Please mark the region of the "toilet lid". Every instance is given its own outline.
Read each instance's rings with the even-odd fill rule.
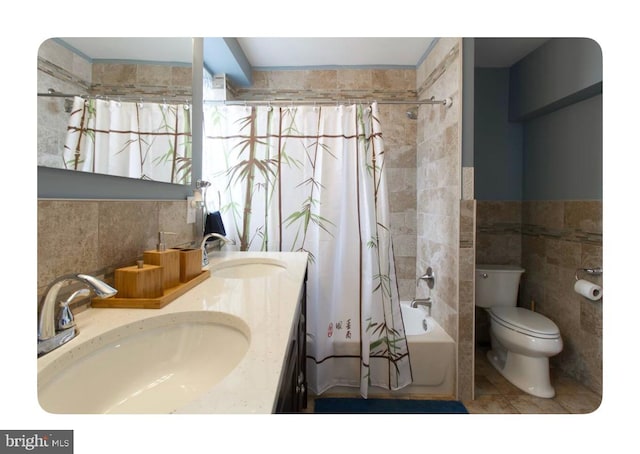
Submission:
[[[559,329],[555,323],[543,315],[520,307],[504,307],[500,306],[491,308],[490,313],[495,320],[507,327],[534,337],[547,338],[554,338],[560,335]]]

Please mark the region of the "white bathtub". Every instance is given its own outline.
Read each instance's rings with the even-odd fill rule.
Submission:
[[[421,307],[414,308],[410,307],[410,302],[401,302],[401,309],[407,337],[413,380],[412,384],[393,393],[438,395],[447,396],[455,396],[455,342],[433,318],[428,316],[425,308]]]
[[[424,307],[410,308],[410,302],[401,302],[402,315],[406,331],[412,372],[413,383],[399,390],[392,391],[376,386],[371,386],[368,391],[369,396],[387,397],[400,394],[407,395],[455,398],[455,344],[453,340],[440,326],[433,318],[427,316]],[[334,344],[335,354],[349,356],[357,355],[359,347],[358,342],[344,340]],[[328,390],[332,395],[356,396],[360,392],[353,388],[359,386],[359,382],[347,384],[343,382],[344,387],[337,383]],[[350,372],[345,372],[345,376],[358,376],[359,365],[357,361],[343,367],[349,367]],[[310,392],[317,394],[312,380],[310,380]],[[427,330],[423,329],[426,323]]]

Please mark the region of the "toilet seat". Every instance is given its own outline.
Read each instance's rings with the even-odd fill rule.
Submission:
[[[544,339],[554,339],[560,337],[560,332],[558,327],[554,322],[543,315],[524,308],[518,307],[499,306],[490,308],[488,311],[492,319],[496,322],[507,328],[529,336]]]

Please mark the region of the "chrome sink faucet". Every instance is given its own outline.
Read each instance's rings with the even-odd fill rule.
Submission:
[[[202,250],[202,267],[206,266],[209,262],[208,259],[208,255],[206,247],[206,243],[208,239],[212,238],[216,238],[222,240],[225,244],[236,245],[235,241],[224,236],[218,233],[210,233],[205,235],[200,245],[200,249]]]
[[[100,280],[92,276],[84,274],[68,274],[56,278],[48,287],[39,309],[38,318],[38,356],[41,356],[59,347],[75,337],[78,333],[69,305],[76,297],[89,295],[89,289],[81,289],[75,292],[65,301],[59,303],[61,310],[56,319],[56,305],[58,305],[58,295],[64,284],[68,281],[78,281],[85,284],[91,288],[99,298],[107,298],[116,294],[117,290]]]

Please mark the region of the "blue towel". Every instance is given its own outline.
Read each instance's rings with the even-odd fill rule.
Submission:
[[[209,213],[207,216],[205,224],[205,230],[204,234],[206,235],[210,233],[217,233],[226,236],[226,233],[220,212],[216,211],[217,212]],[[212,242],[216,238],[211,238]]]

